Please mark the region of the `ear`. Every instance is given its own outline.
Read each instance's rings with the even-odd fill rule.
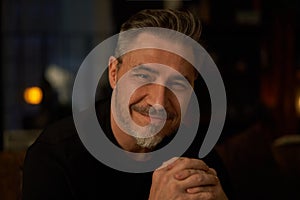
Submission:
[[[109,81],[111,88],[114,89],[117,83],[117,66],[118,62],[116,58],[114,56],[110,56],[108,65],[109,67],[108,73]]]

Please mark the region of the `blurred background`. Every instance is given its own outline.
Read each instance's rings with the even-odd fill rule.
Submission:
[[[71,98],[74,79],[81,63],[91,50],[101,42],[119,31],[120,24],[134,13],[144,8],[162,8],[189,9],[201,18],[203,25],[202,39],[201,43],[215,61],[224,80],[228,103],[227,117],[222,135],[216,147],[228,169],[238,199],[289,199],[299,195],[296,188],[299,184],[300,172],[300,132],[299,128],[300,112],[300,8],[299,1],[293,0],[229,0],[225,1],[209,0],[154,0],[150,1],[136,0],[87,0],[83,1],[59,0],[1,0],[1,57],[0,114],[0,199],[20,199],[20,191],[22,175],[22,163],[27,148],[47,125],[59,119],[71,114]]]

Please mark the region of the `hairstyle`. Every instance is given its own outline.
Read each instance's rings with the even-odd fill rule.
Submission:
[[[180,32],[192,38],[197,41],[199,41],[201,33],[202,26],[200,20],[188,10],[183,11],[168,9],[146,9],[141,11],[129,18],[126,22],[122,24],[120,32],[125,31],[132,29],[147,27],[158,27],[170,29]]]
[[[170,29],[181,33],[189,37],[198,42],[199,42],[202,28],[200,20],[191,12],[187,10],[158,9],[146,9],[140,11],[131,17],[125,22],[121,26],[120,33],[123,32],[125,31],[137,29],[149,27],[156,27]],[[120,34],[118,40],[117,46],[115,51],[115,55],[117,58],[121,55],[126,51],[126,47],[130,44],[133,38],[129,38],[127,37],[123,38],[121,34]]]

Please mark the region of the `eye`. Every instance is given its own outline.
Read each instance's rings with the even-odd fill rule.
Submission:
[[[134,76],[141,79],[148,79],[151,77],[149,75],[145,74],[135,74]]]
[[[150,82],[154,81],[154,77],[149,74],[145,73],[134,73],[133,76],[134,79],[139,82]]]
[[[187,91],[185,90],[189,89],[189,87],[186,82],[182,81],[174,81],[172,82],[171,82],[168,84],[170,88],[174,89],[172,90],[181,91]]]

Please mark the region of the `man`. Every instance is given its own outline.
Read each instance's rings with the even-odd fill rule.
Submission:
[[[121,32],[132,30],[142,30],[132,37],[119,37],[115,55],[110,57],[107,73],[100,81],[104,85],[108,83],[111,89],[105,87],[100,89],[101,98],[95,105],[99,122],[108,139],[121,150],[131,159],[141,163],[151,161],[153,154],[147,154],[163,149],[172,142],[181,126],[188,132],[192,119],[185,117],[194,85],[198,76],[197,72],[191,63],[178,54],[163,50],[167,47],[191,59],[196,59],[193,50],[189,45],[172,38],[172,34],[158,34],[155,29],[145,29],[149,27],[165,28],[184,34],[198,41],[200,36],[201,24],[190,12],[167,10],[143,10],[133,16],[121,26]],[[220,159],[213,149],[202,161],[197,157],[203,136],[198,130],[196,139],[183,154],[171,157],[153,171],[147,171],[140,173],[128,172],[116,169],[101,162],[87,150],[79,137],[72,118],[68,118],[46,128],[40,136],[28,150],[24,165],[23,200],[48,199],[141,199],[155,200],[178,199],[207,199],[224,200],[230,196],[230,189],[224,168]],[[140,47],[158,43],[161,49]],[[89,116],[87,116],[85,121],[89,121]],[[89,111],[81,114],[88,115]],[[105,77],[109,80],[105,84]],[[112,152],[103,152],[109,155]]]

